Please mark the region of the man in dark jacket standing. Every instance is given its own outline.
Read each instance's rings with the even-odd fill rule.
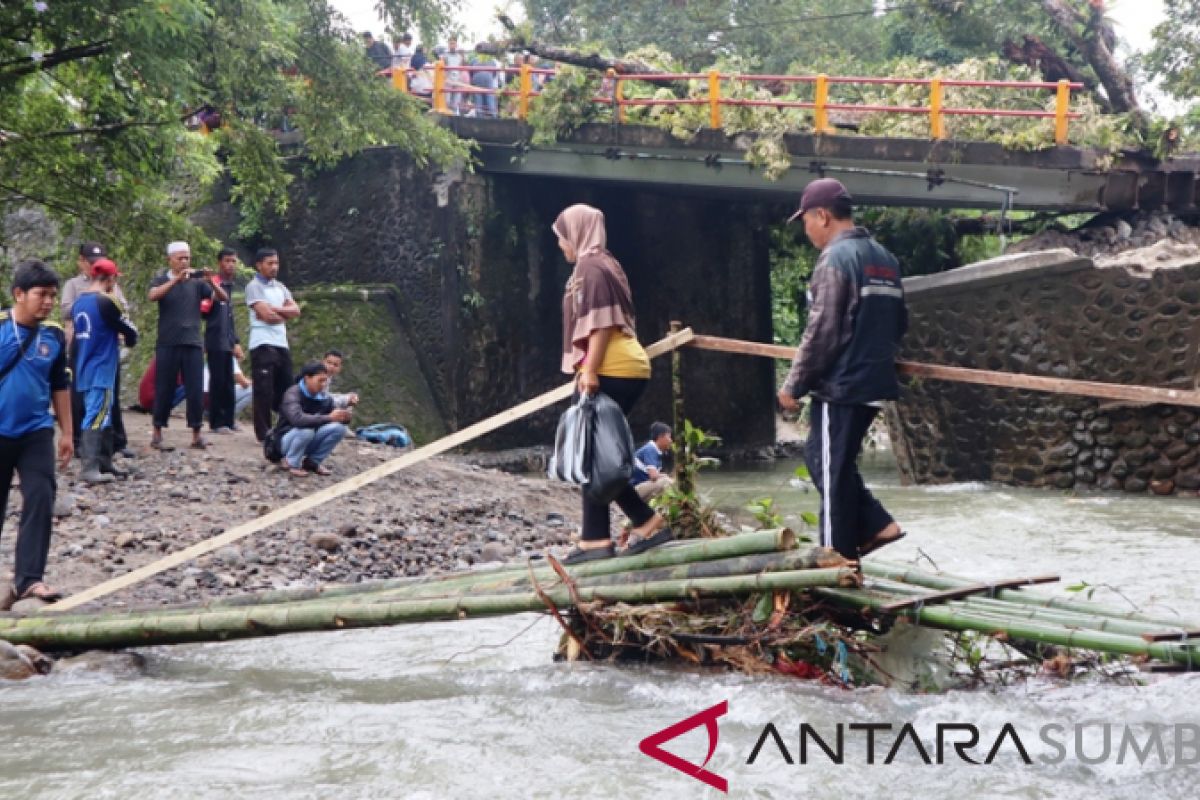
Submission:
[[[237,429],[235,421],[235,398],[234,359],[240,360],[243,355],[234,321],[232,301],[238,258],[236,251],[224,247],[218,254],[218,267],[214,284],[219,286],[230,299],[222,300],[214,298],[206,318],[205,339],[205,349],[209,374],[209,423],[214,433],[228,434]]]
[[[204,271],[191,269],[191,249],[186,242],[178,241],[167,245],[169,269],[151,281],[148,300],[160,304],[155,355],[157,369],[151,447],[158,450],[174,449],[163,442],[162,429],[167,426],[178,376],[182,374],[187,398],[186,415],[188,427],[193,430],[192,448],[205,449],[207,444],[201,435],[203,411],[203,342],[201,333],[202,301],[229,300],[214,276],[206,275]]]
[[[324,363],[315,362],[304,366],[299,381],[284,393],[280,409],[280,417],[275,429],[279,436],[284,457],[281,466],[297,477],[306,477],[310,471],[324,476],[332,473],[322,464],[345,435],[352,414],[348,409],[335,408],[333,399],[326,391],[330,379]]]
[[[808,323],[788,375],[777,397],[782,408],[796,410],[799,398],[811,393],[810,431],[804,453],[812,479],[822,496],[821,545],[834,548],[852,561],[904,536],[898,525],[865,486],[856,464],[863,439],[883,402],[900,396],[894,361],[907,326],[907,314],[898,260],[853,221],[851,197],[843,185],[834,179],[820,179],[809,184],[803,193],[799,210],[788,221],[802,218],[807,237],[821,252],[811,279]]]

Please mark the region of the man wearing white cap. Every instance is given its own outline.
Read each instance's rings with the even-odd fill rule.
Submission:
[[[176,241],[167,246],[169,269],[151,282],[148,299],[159,304],[158,335],[155,353],[157,366],[151,447],[160,450],[173,449],[163,443],[162,429],[168,426],[171,402],[178,376],[182,373],[186,396],[186,420],[193,433],[192,448],[203,449],[208,446],[201,435],[203,411],[203,341],[201,331],[202,310],[201,303],[214,297],[221,301],[229,301],[216,275],[206,275],[205,271],[192,269],[190,247],[186,242]]]

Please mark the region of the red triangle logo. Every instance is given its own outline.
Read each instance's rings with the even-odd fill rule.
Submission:
[[[643,739],[639,744],[639,748],[642,753],[654,759],[686,774],[724,793],[728,793],[728,783],[726,779],[706,769],[707,764],[714,753],[719,739],[719,731],[717,719],[728,712],[728,701],[723,701],[714,706],[669,726]],[[662,749],[661,745],[702,725],[706,726],[709,742],[708,752],[702,764],[696,765]]]

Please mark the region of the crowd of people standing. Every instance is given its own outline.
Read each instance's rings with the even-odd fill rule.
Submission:
[[[450,36],[444,45],[436,45],[431,52],[422,44],[413,45],[413,35],[404,33],[395,38],[391,47],[368,31],[361,35],[367,56],[380,71],[405,70],[409,91],[418,96],[431,97],[434,90],[434,65],[440,61],[445,67],[445,106],[454,115],[496,117],[500,112],[499,101],[501,93],[519,80],[519,68],[523,65],[538,66],[531,54],[514,54],[509,61],[491,55],[460,49],[458,37]],[[538,71],[532,79],[536,91],[550,76]]]
[[[77,480],[96,486],[131,477],[113,458],[133,458],[121,413],[120,392],[123,348],[135,347],[142,337],[130,316],[129,303],[120,287],[121,271],[99,242],[86,242],[79,247],[75,276],[65,282],[41,260],[18,263],[11,281],[12,306],[0,312],[0,532],[5,518],[9,492],[18,477],[22,499],[13,583],[0,597],[0,611],[30,597],[52,603],[62,595],[44,582],[57,489],[56,469],[67,470],[74,455],[81,461]],[[146,298],[158,311],[153,357],[139,391],[139,406],[153,415],[148,452],[173,450],[165,435],[174,406],[183,401],[193,450],[209,449],[203,430],[206,403],[210,431],[226,436],[237,432],[238,390],[250,390],[256,439],[283,443],[278,465],[296,478],[332,474],[324,463],[345,434],[359,396],[355,393],[329,394],[330,379],[341,372],[345,356],[336,349],[303,367],[298,380],[294,377],[286,324],[301,317],[301,308],[279,278],[279,252],[265,247],[255,254],[255,273],[245,287],[252,381],[241,376],[242,344],[236,327],[234,294],[240,260],[232,248],[221,249],[215,269],[194,268],[189,243],[177,240],[165,246],[167,268],[152,279]],[[52,319],[56,304],[61,310],[61,324]]]

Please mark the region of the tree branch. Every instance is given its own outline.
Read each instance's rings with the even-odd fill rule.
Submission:
[[[24,75],[50,69],[61,64],[93,57],[106,53],[112,43],[109,39],[102,41],[65,49],[45,54],[36,59],[32,56],[0,63],[0,82],[9,82]]]
[[[613,70],[619,74],[667,74],[665,71],[644,62],[634,59],[609,58],[598,53],[585,54],[575,50],[533,41],[526,40],[511,19],[502,14],[498,14],[497,19],[508,31],[510,38],[499,42],[479,43],[475,51],[490,55],[502,55],[509,52],[518,52],[525,51],[548,60],[601,71]]]
[[[94,223],[94,215],[77,208],[71,207],[47,198],[32,195],[18,188],[4,183],[0,183],[0,189],[11,193],[12,197],[6,198],[6,202],[18,198],[88,221],[95,226],[97,230],[107,235],[111,235],[107,229]]]
[[[1042,7],[1060,31],[1082,55],[1095,72],[1108,97],[1112,110],[1118,113],[1140,111],[1140,105],[1134,92],[1132,80],[1116,60],[1109,46],[1109,24],[1102,18],[1102,7],[1091,6],[1092,20],[1088,21],[1063,0],[1041,0]],[[1085,25],[1085,30],[1081,33],[1079,25]]]
[[[43,139],[57,138],[98,134],[108,134],[135,127],[157,127],[184,122],[200,109],[194,109],[188,111],[179,117],[163,120],[138,121],[140,120],[118,122],[100,126],[52,131],[29,136],[10,131],[0,132],[0,147],[12,143],[37,141]]]

